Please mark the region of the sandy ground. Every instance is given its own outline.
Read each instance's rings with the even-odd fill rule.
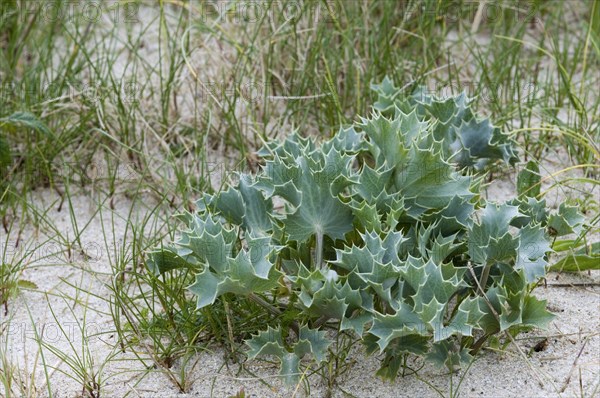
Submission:
[[[143,349],[139,348],[140,361],[132,352],[120,352],[110,311],[110,296],[112,247],[123,241],[129,210],[134,205],[138,217],[143,218],[146,210],[122,195],[116,197],[114,210],[97,203],[97,195],[90,193],[75,196],[73,213],[80,226],[88,224],[82,235],[82,246],[91,258],[84,258],[76,252],[69,259],[56,241],[49,240],[31,225],[26,226],[20,238],[20,248],[14,248],[18,236],[0,233],[0,244],[3,251],[7,240],[8,257],[23,255],[24,247],[41,246],[33,251],[23,278],[36,284],[36,290],[25,290],[10,302],[8,317],[1,313],[0,320],[10,326],[1,334],[0,345],[12,365],[19,368],[24,378],[33,375],[39,397],[47,395],[42,359],[48,365],[52,394],[57,397],[73,397],[81,395],[81,386],[73,376],[73,370],[50,351],[50,347],[78,360],[91,359],[102,381],[101,397],[210,397],[227,397],[244,389],[247,397],[327,396],[327,387],[316,377],[311,382],[310,391],[285,387],[275,376],[277,369],[270,362],[254,361],[244,364],[261,380],[241,370],[239,364],[227,363],[225,350],[219,346],[189,361],[187,372],[191,383],[188,394],[182,394],[163,372],[155,368]],[[520,335],[517,340],[520,351],[528,354],[536,344],[546,338],[549,342],[544,350],[523,356],[512,344],[505,352],[485,351],[466,373],[460,372],[453,377],[454,393],[459,380],[465,378],[458,391],[464,397],[519,397],[592,396],[600,393],[600,273],[577,275],[549,275],[547,286],[536,289],[537,296],[548,300],[548,306],[557,316],[547,330]],[[379,361],[378,357],[365,357],[359,346],[350,357],[351,367],[332,389],[333,396],[382,397],[432,397],[439,396],[432,388],[414,376],[406,376],[391,384],[374,377]],[[206,74],[201,80],[210,81],[223,72],[214,64],[231,64],[229,49],[209,40],[203,48],[191,55],[193,70]],[[38,191],[36,205],[41,209],[49,209],[45,215],[64,236],[74,236],[73,224],[67,209],[58,210],[56,192]],[[497,201],[514,197],[514,173],[492,181],[487,195]],[[419,376],[450,396],[450,377],[445,371],[426,366],[419,372]],[[156,29],[146,31],[144,57],[157,65]],[[555,191],[547,198],[551,208],[576,193]],[[116,64],[114,73],[124,79],[133,71],[127,69],[127,54]],[[546,163],[542,169],[545,176],[557,170],[566,159],[559,157],[555,163]],[[182,107],[193,107],[195,103],[189,98],[194,92],[182,90],[180,94]],[[180,85],[187,87],[192,69],[178,78]],[[208,54],[215,54],[215,47],[222,51],[223,60],[209,60]],[[145,23],[151,23],[157,15],[147,14]],[[113,50],[120,53],[124,48],[118,42]],[[41,343],[44,347],[44,358],[39,357]],[[86,324],[83,332],[78,324]],[[104,241],[110,242],[108,251]],[[101,205],[102,214],[96,211]]]

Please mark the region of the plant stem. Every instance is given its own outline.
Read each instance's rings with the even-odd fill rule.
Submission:
[[[470,353],[472,355],[474,355],[481,349],[482,345],[486,342],[490,335],[491,334],[486,333],[475,342],[471,348]]]
[[[487,281],[491,267],[491,264],[486,264],[484,268],[480,279],[480,283],[479,283],[481,287],[485,287],[487,283]],[[486,293],[481,293],[484,294]]]
[[[316,237],[316,259],[315,268],[321,268],[322,264],[323,252],[323,235],[322,231],[318,231]]]
[[[314,322],[313,327],[315,328],[319,328],[324,324],[330,319],[328,316],[323,315]]]

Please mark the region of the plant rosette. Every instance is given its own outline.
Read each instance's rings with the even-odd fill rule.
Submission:
[[[270,326],[247,339],[248,357],[271,356],[279,359],[281,376],[289,383],[297,382],[303,358],[319,365],[332,353],[327,330],[353,334],[362,339],[367,352],[384,354],[379,376],[394,379],[406,354],[416,355],[453,370],[469,361],[490,336],[506,331],[512,334],[532,328],[544,328],[554,316],[546,310],[546,302],[531,295],[532,286],[545,276],[550,235],[578,233],[584,220],[574,207],[562,206],[550,215],[543,202],[525,195],[502,204],[488,201],[479,194],[489,165],[499,162],[513,164],[518,160],[514,143],[487,119],[478,119],[470,108],[471,100],[464,95],[445,99],[428,96],[423,88],[404,98],[388,79],[373,87],[379,97],[371,115],[320,143],[294,133],[282,141],[267,142],[258,153],[263,167],[257,175],[239,174],[237,182],[214,196],[206,194],[197,201],[197,212],[177,215],[184,226],[174,244],[150,252],[146,266],[157,274],[185,268],[196,270],[195,282],[188,288],[197,298],[197,308],[211,306],[224,295],[234,295],[263,305]],[[295,314],[288,327],[282,327],[286,312]]]

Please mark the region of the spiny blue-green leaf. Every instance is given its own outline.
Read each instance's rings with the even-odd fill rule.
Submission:
[[[456,243],[456,235],[452,235],[445,237],[438,235],[432,242],[431,247],[426,250],[426,253],[422,253],[427,259],[431,259],[434,263],[439,264],[446,262],[447,258],[451,256],[454,252],[461,247],[461,243]]]
[[[346,128],[342,128],[329,140],[322,144],[322,149],[326,152],[330,151],[332,148],[340,152],[345,152],[354,153],[366,150],[365,134],[361,132],[357,132],[353,126]]]
[[[235,258],[228,257],[224,263],[217,267],[211,264],[200,273],[196,275],[196,282],[187,288],[197,296],[197,308],[201,308],[214,303],[217,297],[225,293],[233,293],[241,295],[267,291],[277,287],[279,278],[283,275],[280,271],[273,267],[273,263],[268,258],[273,247],[270,243],[270,238],[266,237],[254,238],[249,235],[249,249],[240,251]]]
[[[444,367],[448,368],[450,372],[454,372],[457,368],[468,365],[473,359],[468,350],[451,341],[445,340],[433,344],[431,350],[426,357],[439,367]]]
[[[478,298],[479,307],[483,315],[479,321],[479,327],[487,334],[492,334],[500,331],[500,327],[499,320],[496,316],[497,312],[500,308],[500,302],[506,298],[498,293],[498,287],[491,287],[486,292],[487,301],[483,296]]]
[[[550,243],[545,236],[544,230],[538,226],[530,224],[520,230],[519,237],[519,246],[517,259],[515,265],[515,269],[523,269],[527,283],[532,283],[545,276],[545,269],[547,262],[545,259],[546,253],[551,251]]]
[[[261,191],[251,185],[250,177],[247,175],[240,175],[239,190],[243,200],[244,205],[243,224],[244,228],[248,231],[257,234],[264,235],[273,228],[270,217],[273,207],[272,201],[269,199],[265,199]]]
[[[213,304],[218,296],[221,290],[219,286],[225,280],[224,276],[211,272],[207,266],[202,272],[196,275],[196,280],[194,284],[188,287],[188,289],[197,296],[196,303],[197,310],[199,309]]]
[[[443,326],[443,320],[445,305],[445,303],[440,303],[434,296],[429,302],[421,304],[419,310],[415,311],[421,318],[426,325],[428,325],[428,329],[434,332],[434,341],[439,341],[440,339],[438,336],[440,331]]]
[[[215,217],[209,213],[205,212],[201,212],[197,214],[185,212],[184,213],[176,214],[175,217],[179,220],[186,224],[187,228],[182,231],[183,235],[188,234],[201,235],[205,232],[214,236],[222,233],[226,243],[234,243],[237,233],[232,229],[227,228],[218,217]]]
[[[484,313],[480,310],[478,301],[473,299],[466,299],[460,304],[450,320],[446,321],[446,304],[438,302],[435,296],[430,302],[425,304],[418,313],[424,322],[429,326],[429,330],[433,330],[433,341],[436,342],[448,339],[453,335],[457,334],[461,336],[471,336],[474,328],[478,327],[480,319],[483,317]]]
[[[359,197],[367,202],[376,204],[380,210],[384,204],[389,203],[391,196],[386,191],[389,187],[389,185],[393,171],[393,168],[388,169],[382,168],[375,170],[365,164],[359,175],[355,190]]]
[[[408,207],[405,203],[404,199],[398,195],[393,195],[391,201],[387,206],[385,219],[384,223],[389,231],[397,230],[399,225],[413,224],[419,221],[419,217],[409,214],[410,209]]]
[[[469,227],[473,221],[472,217],[474,210],[474,205],[465,198],[454,196],[445,207],[440,210],[424,215],[423,218],[425,221],[437,223],[435,228],[444,236],[450,235]]]
[[[501,330],[505,330],[512,326],[521,324],[523,312],[525,295],[523,291],[515,292],[507,291],[506,301],[502,304],[502,309],[500,313],[500,322]]]
[[[495,265],[497,272],[492,275],[492,279],[496,285],[501,286],[505,289],[506,292],[519,293],[524,293],[528,284],[524,276],[524,272],[515,268],[509,264],[503,263],[499,263]]]
[[[443,144],[444,159],[450,158],[461,168],[468,166],[480,170],[487,164],[494,160],[501,160],[507,163],[513,164],[518,160],[514,142],[486,119],[478,121],[470,109],[472,101],[463,93],[455,97],[439,98],[432,96],[425,87],[417,87],[412,95],[405,95],[392,84],[391,79],[387,78],[379,85],[370,86],[379,96],[374,108],[386,116],[396,115],[417,110],[419,117],[432,124],[432,135],[424,137],[425,142],[431,143],[433,138]]]
[[[392,264],[391,262],[383,264],[376,261],[373,264],[373,269],[369,272],[357,273],[357,276],[361,279],[363,283],[370,287],[379,297],[395,309],[397,308],[397,298],[392,296],[392,289],[397,284],[400,273],[397,267]]]
[[[364,332],[365,325],[371,322],[374,316],[369,312],[364,312],[348,317],[344,317],[340,324],[340,331],[349,330],[353,330],[357,335],[362,336]]]
[[[302,196],[296,187],[297,181],[301,173],[301,171],[294,157],[289,161],[285,161],[286,158],[276,154],[273,158],[267,161],[255,185],[259,189],[263,191],[267,197],[278,195],[290,203],[294,206],[298,206]]]
[[[253,359],[259,356],[273,356],[280,360],[280,375],[287,384],[293,384],[297,382],[300,374],[300,362],[304,357],[308,355],[315,359],[317,364],[326,361],[327,351],[332,342],[325,337],[325,332],[311,329],[304,325],[299,330],[298,342],[293,343],[290,352],[285,347],[283,341],[281,327],[276,329],[269,327],[266,331],[262,331],[245,342],[249,348],[247,353],[249,359]]]
[[[330,190],[333,195],[336,196],[340,194],[349,186],[358,182],[357,177],[351,166],[351,162],[354,160],[354,156],[343,153],[335,149],[332,149],[323,153],[322,162],[322,171],[324,174],[325,181],[330,184]]]
[[[256,271],[256,275],[261,278],[267,279],[274,264],[272,262],[274,252],[280,250],[282,246],[275,245],[272,241],[270,237],[256,236],[249,234],[246,238],[248,256],[253,266]]]
[[[522,314],[522,324],[525,326],[529,326],[543,329],[547,328],[548,323],[555,319],[555,315],[546,310],[546,300],[539,300],[532,296],[526,296],[524,300],[524,306]]]
[[[508,291],[501,286],[493,286],[487,290],[486,295],[488,300],[480,302],[480,308],[484,315],[480,321],[480,324],[487,333],[494,333],[498,331],[503,331],[522,322],[522,314],[524,297],[523,292],[512,292]],[[493,311],[489,306],[488,302],[492,305]]]
[[[368,232],[360,235],[365,243],[364,247],[353,246],[342,250],[337,250],[337,258],[334,264],[350,272],[348,276],[348,282],[353,288],[362,289],[369,287],[384,300],[394,307],[395,303],[391,295],[391,290],[396,283],[399,275],[398,267],[400,263],[398,255],[402,243],[406,241],[400,232],[393,231],[385,235],[383,240],[376,232]]]
[[[390,263],[394,265],[400,265],[399,253],[402,246],[407,240],[400,231],[396,231],[392,230],[385,233],[383,239],[382,239],[381,235],[371,231],[365,233],[361,233],[361,236],[365,244],[365,246],[378,261],[385,264]]]
[[[384,79],[380,84],[371,84],[371,90],[375,91],[380,96],[373,106],[376,109],[381,112],[389,111],[394,109],[396,97],[400,97],[401,93],[394,85],[392,80],[386,75]]]
[[[488,246],[486,250],[486,258],[485,263],[509,262],[517,257],[517,249],[520,243],[518,238],[515,238],[508,232],[498,238],[491,237],[488,242]]]
[[[176,216],[186,224],[186,228],[181,231],[179,236],[173,245],[150,252],[147,265],[154,273],[162,273],[173,269],[182,268],[199,269],[203,264],[222,270],[227,258],[231,253],[233,243],[235,239],[235,231],[226,228],[221,224],[217,222],[207,213],[200,215],[184,213]]]
[[[372,272],[376,258],[370,250],[366,247],[353,246],[342,250],[336,249],[337,259],[331,263],[337,266],[348,271],[348,280],[351,285],[356,288],[365,288],[366,286],[365,282],[356,273],[365,273]]]
[[[269,326],[266,331],[261,331],[250,339],[245,341],[249,348],[247,352],[249,359],[253,359],[259,356],[270,355],[280,358],[286,353],[283,342],[281,330],[279,327],[276,329]]]
[[[297,383],[301,374],[300,369],[300,358],[294,353],[285,353],[280,359],[281,362],[279,375],[282,377],[284,382],[289,385],[293,385]]]
[[[225,191],[220,193],[212,198],[211,203],[223,216],[232,223],[238,225],[242,225],[244,213],[244,205],[242,197],[238,189],[230,187]]]
[[[189,249],[194,256],[201,262],[205,263],[217,271],[223,272],[227,257],[231,255],[232,248],[232,244],[226,242],[221,232],[216,235],[212,235],[208,232],[204,231],[201,235],[187,234],[183,234],[177,242],[179,246]]]
[[[499,205],[495,203],[489,202],[483,210],[481,217],[481,221],[480,225],[483,227],[485,232],[491,237],[500,237],[509,231],[510,222],[519,215],[518,207],[505,204],[501,204]]]
[[[463,122],[459,127],[456,127],[456,134],[464,149],[456,159],[460,166],[474,166],[478,169],[482,169],[486,165],[488,159],[500,159],[507,163],[513,164],[517,159],[512,144],[504,143],[499,143],[504,140],[498,128],[496,128],[486,119],[479,121],[472,119],[467,122]]]
[[[297,131],[291,134],[283,141],[277,141],[275,140],[267,142],[256,154],[264,158],[269,158],[275,155],[284,156],[290,155],[295,158],[296,158],[307,152],[313,152],[316,148],[315,144],[311,139],[302,137]]]
[[[471,336],[474,328],[478,328],[480,321],[484,314],[480,309],[479,300],[471,297],[464,299],[459,306],[458,309],[449,322],[448,326],[443,326],[440,330],[438,340],[448,337],[456,333],[458,333],[464,336]]]
[[[326,336],[326,332],[308,328],[308,326],[302,326],[299,331],[298,341],[294,348],[294,352],[299,358],[303,358],[306,355],[312,355],[318,364],[326,360],[328,348],[332,343]]]
[[[412,296],[414,302],[415,310],[419,312],[423,305],[430,302],[435,297],[440,303],[447,303],[452,295],[460,288],[466,285],[462,277],[466,269],[460,269],[455,267],[451,264],[435,264],[431,259],[426,261],[410,256],[401,270],[401,278],[409,284],[416,293]]]
[[[386,348],[394,339],[416,334],[423,335],[427,332],[426,326],[417,314],[413,310],[410,306],[405,303],[401,302],[395,314],[389,314],[385,315],[377,313],[374,315],[373,324],[368,332],[378,338],[377,344],[382,353]]]
[[[556,236],[563,236],[572,233],[581,233],[583,223],[585,219],[575,206],[571,206],[561,203],[557,212],[549,216],[548,223],[547,225],[551,235]]]
[[[323,282],[322,286],[311,296],[305,289],[299,296],[299,300],[305,308],[306,313],[315,316],[326,316],[327,318],[342,319],[345,315],[347,311],[352,311],[362,306],[362,298],[360,292],[346,283],[342,284],[330,279]]]
[[[449,131],[445,134],[441,136],[436,136],[437,139],[447,139],[451,141],[455,140],[454,132],[451,126],[459,126],[464,122],[468,122],[475,117],[471,109],[472,99],[468,97],[464,91],[453,97],[439,98],[427,92],[426,89],[421,87],[416,89],[411,96],[411,100],[415,102],[415,106],[419,113],[424,118],[430,118],[438,122],[439,125],[444,125]],[[438,134],[441,131],[437,129]]]
[[[409,147],[413,144],[421,132],[425,129],[426,123],[421,122],[414,111],[407,115],[402,113],[391,119],[387,118],[381,114],[377,113],[373,113],[369,119],[362,119],[360,127],[370,139],[370,149],[374,156],[378,167],[392,168],[397,164],[405,162]]]
[[[446,125],[453,122],[455,118],[459,118],[459,112],[461,111],[461,107],[458,104],[455,98],[449,97],[448,98],[437,100],[439,99],[433,99],[427,103],[420,101],[419,102],[423,103],[425,110],[424,114],[436,115],[435,116],[439,123]]]
[[[469,199],[474,196],[470,191],[471,177],[459,175],[453,170],[452,166],[443,160],[437,151],[421,149],[414,145],[409,150],[408,160],[397,168],[395,174],[395,186],[407,202],[413,203],[421,212],[430,209],[441,209],[447,206],[451,199],[457,196],[464,199]]]
[[[415,243],[412,246],[416,246],[413,254],[418,253],[417,257],[421,257],[425,260],[432,259],[434,263],[439,264],[443,263],[446,258],[463,246],[462,242],[458,242],[457,235],[456,233],[452,235],[444,236],[439,232],[438,221],[436,221],[431,224],[421,226],[416,229]]]
[[[427,336],[415,335],[408,335],[396,339],[389,345],[385,351],[385,356],[376,375],[386,380],[392,381],[397,377],[401,364],[403,366],[406,354],[413,354],[419,356],[423,356],[429,351],[429,339]],[[367,352],[370,353],[377,351],[376,338],[372,335],[367,334],[363,340],[367,346]]]
[[[314,235],[321,236],[326,235],[334,239],[342,239],[346,233],[352,229],[352,213],[349,206],[341,202],[339,198],[332,193],[331,188],[340,176],[336,171],[337,163],[333,161],[325,164],[334,165],[330,170],[317,170],[311,169],[311,160],[306,158],[298,158],[298,164],[301,172],[294,184],[300,193],[300,200],[294,213],[282,219],[285,229],[291,240],[303,242]],[[349,158],[345,157],[342,162],[349,162]]]
[[[151,272],[158,275],[175,269],[188,268],[197,269],[202,266],[198,260],[188,254],[179,255],[177,247],[167,246],[151,251],[148,255],[146,265]]]
[[[509,232],[509,228],[511,221],[519,215],[518,207],[506,204],[498,205],[494,203],[487,203],[481,214],[480,222],[472,225],[468,240],[468,248],[471,259],[478,264],[484,264],[495,258],[502,260],[513,255],[518,243],[514,241]]]
[[[366,201],[359,202],[351,201],[350,205],[352,209],[352,212],[355,218],[355,222],[361,227],[369,231],[382,232],[383,228],[380,215],[375,204],[370,204]]]
[[[548,214],[546,207],[546,202],[544,199],[540,200],[530,197],[525,197],[521,199],[516,198],[506,203],[513,206],[518,206],[519,212],[521,215],[515,218],[511,221],[511,225],[520,228],[530,223],[546,225]]]
[[[247,353],[249,359],[253,359],[259,356],[272,356],[278,359],[280,364],[279,374],[287,384],[294,384],[298,379],[300,372],[299,366],[300,358],[294,353],[289,353],[284,346],[280,326],[276,329],[269,327],[266,331],[262,331],[255,335],[250,339],[245,341],[249,348]]]
[[[394,355],[397,355],[405,353],[410,353],[421,356],[427,353],[429,349],[429,337],[417,334],[410,335],[406,335],[399,338],[394,339],[386,350],[386,354],[388,352]],[[376,352],[374,350],[370,352]]]

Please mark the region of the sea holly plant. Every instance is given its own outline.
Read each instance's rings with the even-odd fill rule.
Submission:
[[[572,208],[565,206],[549,213],[544,202],[524,194],[503,204],[485,200],[480,194],[487,165],[496,162],[515,163],[515,145],[488,121],[476,118],[465,95],[446,99],[414,95],[402,101],[388,79],[376,88],[381,95],[371,114],[322,142],[293,133],[284,140],[267,142],[258,153],[263,165],[256,175],[242,174],[222,192],[198,198],[196,211],[177,216],[184,226],[174,244],[150,252],[147,265],[154,273],[176,272],[180,268],[192,269],[197,276],[188,289],[196,296],[198,308],[209,307],[230,296],[260,304],[268,324],[246,340],[249,358],[271,356],[280,363],[280,375],[288,382],[296,382],[302,373],[301,364],[319,364],[335,353],[331,339],[337,334],[351,335],[361,340],[367,352],[384,355],[379,375],[393,380],[407,355],[416,355],[453,370],[476,354],[490,336],[546,326],[553,317],[545,308],[545,301],[533,297],[531,288],[545,275],[551,238],[580,231],[584,219]]]
[[[276,329],[270,327],[266,330],[260,332],[247,342],[249,349],[248,354],[249,358],[254,358],[258,356],[270,355],[278,359],[281,364],[280,373],[286,382],[291,384],[297,381],[300,374],[300,369],[299,365],[300,361],[306,354],[310,354],[318,363],[322,362],[326,359],[328,351],[327,350],[331,343],[325,336],[326,332],[317,330],[312,330],[306,326],[302,326],[298,332],[298,339],[291,349],[287,349],[282,336],[281,326]]]
[[[446,156],[460,167],[470,167],[480,170],[496,160],[502,160],[507,163],[512,164],[516,163],[518,159],[514,145],[504,134],[487,119],[479,120],[471,108],[472,99],[468,98],[465,93],[450,98],[439,98],[429,93],[426,87],[419,87],[410,95],[404,95],[402,91],[397,89],[390,79],[386,77],[381,84],[372,85],[372,89],[379,97],[373,107],[384,115],[391,116],[400,111],[406,112],[414,110],[422,119],[432,121],[431,138],[445,141],[443,146]]]

